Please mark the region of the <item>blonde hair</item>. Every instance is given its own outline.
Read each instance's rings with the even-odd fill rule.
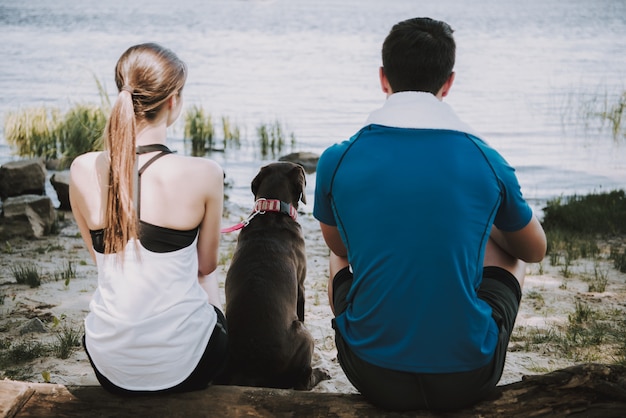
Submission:
[[[130,239],[138,237],[138,221],[133,200],[136,153],[136,130],[137,122],[143,120],[150,121],[155,119],[172,94],[179,94],[184,86],[187,74],[186,65],[171,51],[153,42],[130,47],[118,60],[115,72],[115,79],[119,95],[112,109],[105,131],[105,144],[110,156],[109,183],[106,210],[106,224],[104,234],[104,253],[121,253]]]

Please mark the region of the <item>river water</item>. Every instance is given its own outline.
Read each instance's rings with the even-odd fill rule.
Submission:
[[[223,115],[242,128],[244,144],[256,143],[256,126],[277,121],[296,136],[295,150],[321,152],[325,147],[349,137],[361,127],[369,112],[385,102],[377,81],[381,43],[393,24],[408,17],[427,16],[447,21],[455,30],[457,48],[456,83],[447,100],[462,118],[516,166],[524,194],[537,208],[550,198],[626,187],[626,138],[616,138],[596,114],[617,100],[626,89],[626,0],[526,0],[435,1],[403,0],[189,0],[170,1],[150,0],[31,0],[20,2],[0,0],[0,121],[9,113],[38,105],[67,109],[77,103],[100,103],[95,78],[101,81],[114,101],[113,68],[118,57],[129,45],[153,40],[174,50],[188,65],[190,73],[184,96],[186,107],[201,106],[218,120]],[[260,166],[268,162],[244,145],[239,151],[211,155],[223,165],[233,187],[228,194],[233,201],[250,204],[249,184]],[[185,153],[182,118],[169,132],[171,146]],[[0,164],[17,159],[0,131]],[[314,176],[308,176],[309,195],[314,187]]]

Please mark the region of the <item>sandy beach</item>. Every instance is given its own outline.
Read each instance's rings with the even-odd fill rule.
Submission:
[[[53,343],[56,339],[57,331],[63,327],[81,329],[91,296],[96,287],[96,270],[80,237],[70,212],[60,214],[60,232],[40,240],[15,239],[0,243],[0,348],[5,350],[12,344],[41,341]],[[597,309],[621,316],[626,308],[626,275],[615,270],[609,261],[576,260],[567,278],[562,275],[562,268],[550,265],[548,257],[541,264],[529,265],[521,308],[517,321],[515,335],[529,329],[553,328],[567,322],[577,303],[582,301]],[[333,331],[330,324],[331,316],[326,293],[328,251],[322,239],[317,222],[311,214],[312,204],[304,207],[298,218],[306,239],[308,263],[305,323],[316,340],[314,366],[326,369],[333,378],[319,384],[313,391],[349,393],[356,392],[337,363]],[[13,365],[0,370],[0,377],[33,382],[48,382],[69,385],[98,385],[82,346],[76,348],[68,359],[61,359],[52,355]],[[500,385],[520,381],[522,376],[548,372],[586,360],[550,350],[526,350],[520,341],[511,341],[504,374]],[[219,270],[223,301],[223,282],[237,238],[237,232],[222,235]],[[35,288],[16,283],[13,272],[17,266],[36,265],[43,283]],[[226,202],[223,226],[230,226],[247,217],[250,209]],[[594,268],[606,272],[607,285],[602,293],[589,292],[588,275]],[[36,317],[43,323],[42,332],[23,332],[23,326]],[[70,264],[76,272],[76,277],[68,280],[59,279]],[[614,362],[609,353],[603,357],[603,350],[597,350],[596,362]]]

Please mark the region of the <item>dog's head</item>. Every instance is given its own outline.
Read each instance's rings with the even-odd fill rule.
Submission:
[[[251,184],[251,189],[256,199],[262,198],[269,199],[277,199],[292,204],[297,210],[299,200],[306,204],[306,195],[305,190],[306,182],[305,171],[301,165],[289,162],[276,162],[262,167],[257,175],[253,180]]]

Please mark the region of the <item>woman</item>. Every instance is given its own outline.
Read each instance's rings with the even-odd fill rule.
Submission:
[[[98,286],[93,296],[85,323],[84,345],[99,382],[107,390],[121,394],[195,390],[207,387],[226,361],[226,327],[219,300],[218,287],[214,273],[217,263],[223,200],[223,170],[212,160],[175,155],[165,146],[167,128],[179,117],[182,107],[182,92],[187,73],[185,64],[171,51],[155,44],[141,44],[129,48],[120,58],[116,67],[115,78],[119,94],[111,112],[105,132],[106,151],[87,153],[75,159],[71,166],[70,197],[73,213],[83,238],[98,268]]]

